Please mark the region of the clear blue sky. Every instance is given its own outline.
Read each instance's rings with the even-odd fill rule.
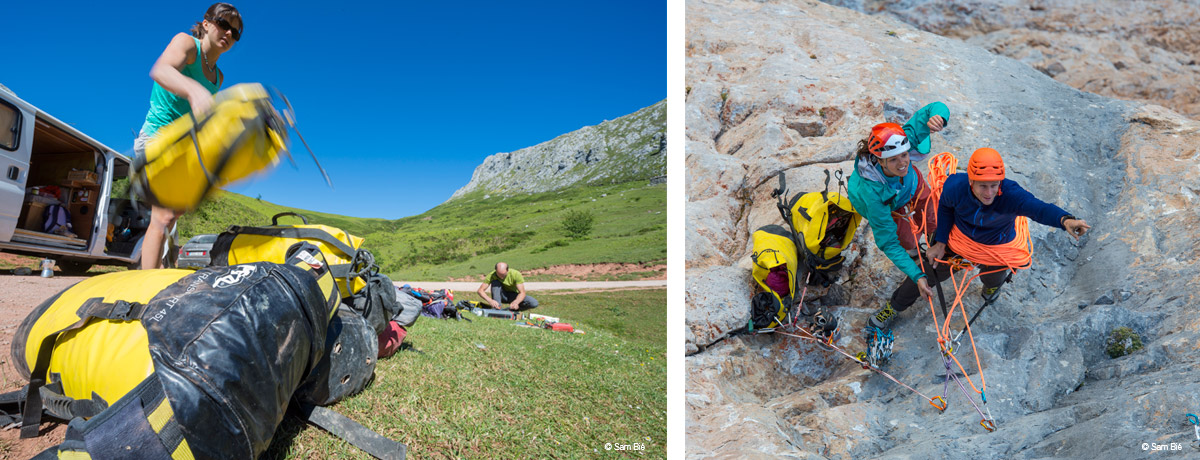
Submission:
[[[335,190],[328,189],[298,139],[292,138],[298,169],[285,162],[268,176],[230,190],[287,206],[362,217],[395,218],[418,214],[437,205],[468,182],[475,167],[488,155],[520,149],[577,129],[627,114],[666,98],[666,1],[619,0],[592,2],[551,1],[535,2],[292,2],[234,1],[245,21],[243,38],[217,63],[226,75],[225,87],[241,82],[261,82],[281,89],[295,106],[299,128],[333,179]],[[134,133],[145,119],[151,85],[148,70],[175,33],[186,32],[212,2],[51,2],[9,1],[3,6],[6,42],[0,81],[29,102],[118,151],[131,155]]]

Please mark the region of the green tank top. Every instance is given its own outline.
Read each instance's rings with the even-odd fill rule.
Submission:
[[[189,113],[191,109],[187,99],[177,96],[164,88],[154,81],[150,99],[150,107],[141,131],[148,136],[152,135],[160,128]],[[200,83],[213,95],[217,92],[223,80],[218,71],[218,82],[215,84],[209,81],[204,75],[202,67],[201,45],[199,40],[193,37],[196,45],[197,55],[193,63],[184,66],[181,70],[182,74]]]

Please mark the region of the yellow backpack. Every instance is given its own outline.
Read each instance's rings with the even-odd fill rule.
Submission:
[[[797,238],[796,245],[802,248],[807,282],[811,285],[828,286],[836,281],[845,258],[842,254],[850,245],[863,217],[857,213],[846,196],[829,190],[830,171],[826,170],[825,191],[796,194],[785,204],[782,196],[787,194],[783,174],[780,172],[780,188],[774,192],[780,198],[777,206],[796,234],[803,238]],[[840,170],[835,173],[840,187],[844,185],[842,174]]]

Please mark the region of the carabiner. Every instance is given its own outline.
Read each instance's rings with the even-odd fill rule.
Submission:
[[[946,402],[942,396],[937,396],[930,399],[929,403],[939,410],[940,412],[944,412],[947,406]],[[940,405],[934,401],[940,401],[941,403]]]
[[[988,432],[993,432],[996,428],[996,427],[993,421],[986,419],[982,419],[980,423]]]

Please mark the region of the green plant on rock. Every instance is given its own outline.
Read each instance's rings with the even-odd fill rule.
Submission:
[[[1111,358],[1116,358],[1130,354],[1143,348],[1143,344],[1139,335],[1128,327],[1119,327],[1111,331],[1107,342],[1107,346],[1106,350]]]
[[[573,239],[580,240],[585,239],[591,233],[593,224],[594,217],[590,211],[570,210],[565,215],[561,223],[563,229],[566,236]]]

